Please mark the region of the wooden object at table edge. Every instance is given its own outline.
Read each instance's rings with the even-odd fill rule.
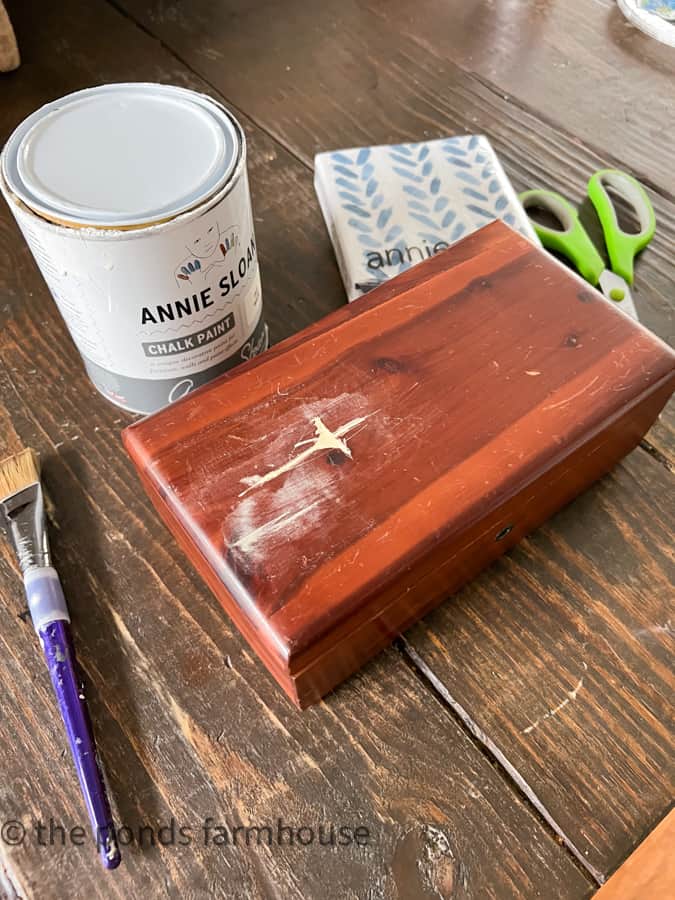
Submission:
[[[151,499],[193,563],[287,694],[301,708],[316,701],[399,634],[610,469],[636,445],[658,415],[675,386],[675,354],[657,338],[628,319],[566,269],[498,221],[407,272],[165,410],[126,429],[123,437]],[[300,386],[303,397],[323,397],[337,366],[363,383],[363,375],[375,371],[363,416],[394,410],[396,396],[409,391],[414,377],[417,399],[408,399],[406,411],[420,420],[417,441],[427,442],[426,455],[407,458],[421,486],[411,490],[409,477],[393,500],[382,490],[368,494],[380,450],[366,429],[349,439],[354,459],[363,465],[333,466],[335,473],[350,468],[349,480],[341,482],[341,508],[355,498],[372,507],[373,526],[357,534],[352,515],[342,518],[341,546],[312,547],[312,535],[303,536],[311,564],[299,582],[293,572],[299,548],[290,540],[283,546],[288,564],[257,577],[249,560],[233,560],[230,550],[236,542],[222,519],[236,504],[242,477],[267,425],[251,430],[252,411],[261,422],[276,402],[275,423],[293,448],[299,425],[296,407],[287,398]],[[185,477],[190,454],[203,464],[202,483],[216,490],[211,511],[195,508],[196,485]],[[233,430],[244,437],[243,456],[229,455],[226,479],[208,468],[211,457],[223,458],[223,438]],[[346,562],[345,550],[357,551],[369,567],[364,575]],[[396,517],[391,557],[380,540]],[[440,411],[445,433],[427,422],[433,404]],[[407,472],[393,445],[386,463]],[[452,390],[439,390],[439,385],[467,385],[464,401]],[[309,465],[326,465],[326,454],[318,454]],[[529,335],[531,356],[522,354]],[[418,515],[423,500],[430,513]],[[475,409],[489,406],[476,420]]]
[[[0,73],[15,70],[20,64],[20,55],[14,31],[6,9],[4,3],[0,0]]]
[[[670,900],[675,896],[675,820],[675,810],[671,810],[667,816],[663,819],[615,872],[595,895],[595,900]]]

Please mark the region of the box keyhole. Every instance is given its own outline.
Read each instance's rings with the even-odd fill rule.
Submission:
[[[506,526],[500,530],[497,534],[495,538],[496,541],[500,541],[504,539],[512,531],[514,526],[512,524]]]

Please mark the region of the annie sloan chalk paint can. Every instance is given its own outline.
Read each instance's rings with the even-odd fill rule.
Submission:
[[[181,88],[154,84],[114,84],[83,90],[40,108],[19,125],[2,151],[0,185],[77,346],[93,384],[111,401],[130,411],[148,413],[157,410],[228,369],[267,348],[268,335],[262,312],[261,289],[246,167],[246,145],[241,127],[227,110],[209,97]]]

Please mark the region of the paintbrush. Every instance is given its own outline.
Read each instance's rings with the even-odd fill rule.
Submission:
[[[117,868],[121,858],[88,710],[71,638],[69,613],[58,574],[52,565],[46,527],[43,489],[41,485],[38,457],[30,448],[0,462],[0,519],[14,546],[22,573],[29,610],[44,653],[66,731],[72,755],[102,863],[108,869]]]

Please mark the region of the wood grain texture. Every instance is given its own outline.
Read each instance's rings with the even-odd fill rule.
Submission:
[[[571,4],[545,0],[532,4],[514,4],[505,0],[469,5],[459,0],[423,0],[413,6],[400,0],[383,3],[377,0],[322,3],[319,9],[296,0],[285,4],[285,16],[270,15],[273,3],[236,1],[212,10],[207,1],[122,0],[122,5],[173,46],[197,69],[222,78],[232,54],[248,69],[253,65],[279,80],[266,92],[261,84],[230,73],[223,91],[247,92],[247,108],[272,104],[276,98],[291,101],[285,112],[288,116],[300,93],[310,93],[310,84],[299,88],[298,76],[312,69],[320,80],[328,76],[331,64],[342,70],[348,65],[354,73],[353,93],[321,97],[339,114],[348,95],[354,99],[353,127],[369,128],[368,113],[382,123],[382,111],[376,107],[388,90],[382,64],[388,60],[378,49],[385,46],[390,56],[405,54],[412,63],[427,58],[443,65],[451,80],[459,67],[508,104],[530,112],[620,163],[673,198],[670,136],[675,128],[675,110],[671,98],[675,66],[669,48],[643,35],[626,21],[613,0],[579,0]],[[423,103],[424,75],[408,65],[406,80]],[[328,127],[316,114],[296,123],[296,128]],[[258,35],[264,23],[272,38],[262,51]],[[435,101],[442,106],[450,84]],[[394,75],[397,92],[405,88]],[[363,44],[369,47],[365,56],[360,55]],[[309,32],[313,43],[303,40]]]
[[[283,821],[317,827],[320,822],[364,824],[376,838],[368,853],[355,849],[329,855],[297,847],[251,848],[176,847],[130,848],[113,881],[87,848],[41,849],[33,844],[1,850],[23,897],[60,898],[67,882],[72,897],[157,895],[320,898],[329,883],[344,897],[446,897],[455,883],[455,896],[528,896],[543,882],[563,898],[589,895],[589,884],[456,723],[420,683],[397,653],[389,652],[325,704],[304,715],[294,714],[201,587],[137,490],[119,449],[117,429],[104,406],[95,431],[81,424],[81,411],[66,390],[36,414],[20,398],[37,380],[47,385],[67,379],[77,363],[73,351],[37,364],[34,376],[25,375],[21,351],[14,344],[5,348],[0,384],[3,416],[17,430],[5,452],[21,438],[42,450],[46,486],[53,504],[52,544],[72,610],[79,656],[84,665],[94,720],[120,823],[136,828],[176,822],[193,828],[198,842],[200,824],[208,815],[231,826]],[[83,822],[79,789],[67,765],[66,748],[32,628],[24,619],[19,579],[5,544],[0,559],[5,625],[1,639],[3,728],[13,736],[1,817],[30,823],[51,817],[69,827]],[[42,345],[35,326],[51,313],[44,296],[34,306],[36,347]]]
[[[272,16],[270,4],[242,4],[218,10],[199,2],[189,4],[124,0],[124,6],[232,101],[244,106],[256,121],[309,166],[316,150],[478,131],[488,134],[516,188],[552,187],[579,204],[590,172],[609,164],[625,167],[649,181],[658,221],[656,240],[638,261],[636,297],[641,316],[651,329],[672,344],[675,222],[669,156],[663,149],[673,112],[669,88],[675,64],[671,53],[628,26],[609,0],[528,6],[527,22],[493,31],[494,58],[477,38],[492,28],[496,4],[423,3],[403,11],[401,3],[285,3],[285,16]],[[488,745],[493,720],[502,723],[500,750],[509,758],[523,739],[511,723],[516,714],[526,727],[566,698],[578,682],[575,664],[587,639],[601,682],[593,692],[584,691],[585,723],[553,717],[548,727],[558,726],[544,750],[526,746],[514,775],[535,798],[541,793],[557,829],[600,878],[612,871],[660,817],[672,788],[672,767],[667,763],[664,702],[653,703],[671,685],[652,676],[672,635],[672,481],[662,462],[673,464],[673,402],[647,437],[653,461],[638,451],[592,495],[603,502],[579,500],[547,526],[552,537],[537,554],[536,578],[526,572],[532,556],[522,557],[522,573],[511,567],[497,591],[489,574],[461,594],[460,608],[486,610],[480,630],[456,630],[453,606],[446,606],[424,638],[417,628],[410,648],[421,666],[433,649],[431,679],[467,715],[467,722]],[[502,640],[496,632],[504,613],[521,604],[528,611]],[[583,600],[574,597],[580,562],[590,571]],[[518,691],[512,690],[513,664],[523,668]],[[486,674],[481,683],[471,676],[477,658]],[[624,748],[613,765],[606,744]],[[582,206],[582,219],[599,235],[588,209]],[[664,765],[652,767],[644,743]],[[546,555],[552,542],[560,554],[555,562]],[[621,743],[628,722],[633,738]],[[534,56],[538,60],[535,72],[525,63]],[[630,695],[621,697],[623,683],[630,683]],[[566,746],[576,748],[570,764]],[[493,78],[486,62],[498,65]]]
[[[673,473],[675,473],[675,400],[671,400],[651,430],[644,442],[645,448]]]
[[[671,811],[644,840],[595,896],[600,900],[642,900],[647,897],[657,900],[668,900],[675,895],[675,856],[672,851],[675,844],[675,811]]]
[[[345,898],[523,897],[536,895],[544,883],[560,898],[589,896],[592,885],[438,699],[433,696],[399,652],[392,649],[323,704],[303,715],[293,712],[198,581],[141,494],[118,437],[121,426],[131,420],[97,397],[26,247],[6,209],[0,209],[0,320],[0,454],[27,443],[42,451],[46,487],[51,499],[50,525],[52,545],[73,614],[76,641],[119,821],[132,826],[177,823],[197,826],[208,814],[232,826],[283,820],[300,825],[331,821],[368,825],[375,839],[371,848],[332,853],[286,847],[204,848],[198,841],[189,847],[131,847],[113,878],[104,873],[89,848],[0,847],[4,888],[23,897],[171,897],[322,898],[328,891]],[[3,84],[0,126],[3,135],[39,103],[92,83],[116,80],[162,80],[201,89],[205,86],[153,40],[104,3],[68,0],[57,7],[17,4],[11,9],[24,49],[24,67]],[[0,800],[0,820],[53,818],[70,827],[83,821],[79,790],[66,760],[66,748],[8,545],[0,545],[0,603],[4,611],[0,645],[0,715],[7,740]],[[244,119],[249,139],[256,225],[270,318],[279,338],[342,302],[342,292],[329,248],[314,241],[320,227],[308,172],[276,143]]]
[[[517,190],[539,187],[556,190],[581,207],[582,219],[602,248],[600,226],[589,202],[582,202],[589,177],[595,170],[609,166],[624,167],[650,182],[658,224],[656,237],[637,263],[635,298],[641,321],[670,344],[674,343],[675,207],[668,149],[669,122],[675,114],[667,87],[675,74],[672,53],[622,24],[622,46],[616,49],[600,22],[613,13],[607,0],[578,0],[574,3],[538,4],[520,13],[509,7],[508,16],[523,16],[520,26],[502,27],[494,39],[503,49],[510,45],[520,64],[511,66],[511,73],[538,95],[541,102],[535,107],[512,102],[506,86],[488,80],[480,65],[474,75],[456,64],[471,66],[457,45],[472,46],[475,40],[488,40],[495,21],[495,3],[473,6],[427,0],[404,13],[402,3],[361,3],[356,0],[326,0],[319,5],[290,0],[276,16],[268,2],[232,2],[215,8],[206,0],[119,0],[119,4],[161,39],[221,93],[310,166],[316,152],[335,148],[431,138],[464,133],[486,133]],[[534,70],[522,63],[519,49],[525,41],[536,62]],[[572,127],[566,115],[575,106],[585,125]],[[662,454],[670,453],[658,430],[650,438]],[[631,141],[645,141],[645,146],[631,154]],[[569,65],[561,69],[559,57],[569,51]],[[549,54],[547,44],[556,41],[560,48]],[[665,413],[672,424],[675,405]],[[541,29],[551,28],[542,44]],[[631,128],[625,125],[629,105]],[[616,102],[606,102],[606,91]]]
[[[216,10],[205,0],[121,0],[121,5],[177,50],[194,68],[223,83],[224,94],[242,97],[251,111],[277,108],[274,118],[265,116],[265,124],[279,124],[283,116],[289,129],[295,101],[310,94],[317,79],[320,89],[306,115],[295,122],[295,131],[316,139],[314,128],[332,128],[331,121],[320,116],[319,99],[340,115],[340,132],[348,135],[350,128],[342,126],[347,98],[353,100],[351,130],[379,128],[388,120],[387,94],[397,93],[401,102],[413,91],[420,102],[414,114],[423,116],[431,96],[423,59],[445,67],[447,81],[436,97],[436,117],[455,91],[458,82],[482,84],[506,105],[516,106],[624,165],[673,198],[670,135],[675,127],[675,109],[670,97],[675,66],[669,48],[650,39],[626,22],[613,0],[557,2],[546,0],[533,4],[489,0],[469,5],[459,0],[423,0],[413,6],[400,0],[346,0],[310,6],[297,0],[285,3],[284,15],[275,15],[274,4],[263,0],[229,2]],[[326,90],[343,82],[348,68],[352,74],[352,94]],[[398,70],[396,56],[405,53],[411,62],[405,73]],[[255,69],[261,80],[234,76]],[[261,50],[260,34],[263,27],[270,38]],[[389,117],[389,129],[401,127],[399,121]],[[316,77],[303,85],[301,79],[311,71]],[[291,101],[285,112],[279,105],[282,98]],[[387,77],[383,75],[387,61],[393,63]],[[472,77],[463,80],[459,68]]]
[[[192,560],[291,697],[302,706],[319,698],[400,632],[595,480],[638,443],[675,387],[675,354],[537,248],[500,222],[495,222],[280,345],[273,351],[125,430],[124,440],[156,505]]]
[[[637,451],[605,478],[453,599],[453,605],[439,609],[405,636],[410,651],[448,701],[489,746],[539,807],[549,811],[559,831],[597,871],[609,874],[667,811],[673,793],[672,736],[672,605],[675,574],[672,551],[672,477],[660,464]]]
[[[569,835],[607,873],[655,822],[664,797],[672,791],[662,729],[653,724],[665,707],[653,667],[670,652],[671,525],[669,495],[673,484],[657,464],[638,451],[593,493],[553,520],[538,550],[515,556],[524,574],[514,579],[511,557],[496,566],[500,587],[489,572],[475,589],[461,593],[457,614],[441,624],[453,636],[449,648],[466,682],[476,662],[487,676],[462,698],[477,720],[487,725],[505,703],[504,720],[517,711],[527,728],[577,685],[576,663],[583,648],[592,654],[603,679],[592,695],[576,695],[587,704],[583,722],[564,718],[572,702],[544,725],[568,722],[539,753],[534,770],[526,753],[521,772],[536,791],[543,785],[555,817],[564,806]],[[212,31],[185,43],[193,68],[199,55],[222,54],[208,73],[227,92],[247,90],[251,114],[308,162],[314,149],[402,137],[413,139],[476,126],[490,135],[517,187],[555,186],[577,201],[591,168],[615,159],[623,144],[595,139],[592,115],[580,136],[571,138],[545,121],[554,121],[556,90],[552,70],[534,88],[553,99],[528,112],[498,97],[498,88],[461,77],[432,49],[422,54],[391,29],[369,29],[373,51],[365,50],[363,35],[324,3],[335,24],[319,22],[320,5],[312,4],[312,22],[295,7],[291,16],[236,14],[232,6],[182,14],[182,29],[205,19]],[[148,670],[136,655],[127,669],[119,664],[124,655],[113,647],[101,674],[134,683],[115,708],[129,733],[137,706],[141,709],[139,746],[153,773],[155,749],[145,734],[154,726],[171,781],[138,773],[135,750],[121,757],[116,793],[122,798],[134,793],[142,817],[178,792],[184,805],[194,786],[190,755],[170,764],[176,727],[155,693],[135,695],[157,670],[171,669],[170,654],[153,646],[133,599],[159,583],[179,592],[208,630],[223,618],[188,574],[187,564],[162,544],[170,541],[128,487],[132,472],[118,460],[119,414],[102,404],[88,385],[14,224],[3,217],[0,228],[10,264],[3,268],[1,309],[15,325],[0,332],[5,375],[2,388],[22,438],[84,460],[59,497],[58,513],[76,519],[83,500],[93,496],[92,518],[116,496],[116,521],[126,529],[101,537],[104,553],[95,573],[110,588],[129,561],[114,548],[130,540],[143,552],[132,579],[125,583],[125,615],[147,641]],[[152,78],[200,87],[154,40],[138,38],[101,7],[68,3],[62,9],[8,3],[29,63],[3,80],[2,133],[41,102],[91,83],[128,78]],[[276,340],[342,303],[343,295],[313,196],[310,176],[273,142],[248,129],[254,146],[252,182],[266,301]],[[638,305],[656,323],[658,309],[673,296],[671,206],[656,197],[660,241],[638,262]],[[381,864],[387,891],[423,890],[411,877],[429,856],[417,817],[397,818],[403,849],[389,875]],[[294,877],[241,862],[234,881],[270,893],[275,882],[299,892]],[[158,854],[155,876],[165,865],[185,889],[200,890],[210,858],[197,870],[188,857],[185,876],[167,850]],[[358,749],[332,766],[334,780],[341,762],[345,798],[371,794],[368,779],[352,779],[347,770],[367,756]],[[12,763],[6,783],[35,782],[36,745],[29,741]],[[84,564],[91,568],[91,529],[79,527],[70,576],[75,585]],[[36,854],[16,864],[31,892],[44,897]],[[505,628],[504,619],[532,592],[542,595],[500,642],[494,630]],[[359,677],[364,722],[369,694],[381,676],[383,661]],[[607,745],[616,750],[626,726],[632,736],[616,766],[607,769]],[[401,780],[416,767],[400,739],[397,765]],[[351,867],[324,866],[323,888],[335,877],[353,877]],[[84,652],[90,671],[104,641],[93,634]],[[239,638],[219,639],[220,653],[233,648],[235,664],[243,655]],[[411,792],[399,783],[398,797],[425,796],[427,781],[418,780]],[[83,887],[105,892],[92,863]],[[351,730],[352,709],[348,701],[336,729]],[[419,719],[411,715],[392,723],[418,733]],[[223,678],[218,655],[201,679]],[[59,758],[49,787],[60,791],[64,779]],[[261,713],[246,705],[235,721],[257,720]],[[515,823],[508,836],[511,844],[530,839]],[[262,756],[280,753],[275,740],[259,744]],[[331,744],[319,743],[315,758],[323,767]],[[43,727],[54,728],[47,702],[39,713]],[[617,713],[617,689],[627,682],[631,689]],[[669,311],[656,331],[667,337],[673,323]],[[314,739],[303,726],[295,738],[313,748]],[[181,18],[179,5],[166,5],[165,19]],[[79,809],[76,787],[67,791],[69,808]],[[11,421],[2,409],[3,435],[12,436]],[[244,670],[246,676],[261,680],[258,663]],[[210,874],[214,883],[230,874],[223,866]],[[641,92],[648,115],[655,90]],[[438,789],[466,801],[445,780]],[[384,688],[396,699],[400,689],[389,679]],[[564,751],[570,739],[577,748],[570,763]],[[68,872],[83,877],[79,855]],[[233,791],[245,794],[247,778],[239,778]],[[513,697],[513,664],[522,674]],[[34,678],[32,647],[24,669]],[[572,872],[570,894],[582,891]],[[580,570],[581,559],[582,599],[575,598]],[[300,766],[287,751],[282,764]],[[288,137],[304,133],[303,148]],[[321,38],[323,51],[313,55],[312,45]],[[162,632],[167,647],[175,645],[169,631]],[[451,695],[455,685],[449,676],[443,688]],[[627,85],[617,80],[617,95],[622,98]],[[20,418],[27,401],[34,416]],[[465,617],[483,629],[465,629]],[[547,854],[537,839],[533,853]],[[658,762],[652,768],[643,745]],[[241,28],[251,23],[246,44]],[[271,114],[261,119],[261,102]],[[636,36],[642,53],[647,39]],[[423,709],[419,694],[410,701]],[[394,60],[384,62],[387,46]]]
[[[412,41],[480,77],[513,102],[535,111],[562,129],[628,166],[636,175],[674,198],[672,168],[669,164],[669,137],[675,129],[675,107],[670,98],[675,67],[670,49],[640,32],[627,21],[613,0],[584,0],[575,3],[546,0],[524,5],[501,0],[470,6],[455,0],[428,0],[414,10],[400,0],[385,4],[373,0],[367,4],[370,10]]]

